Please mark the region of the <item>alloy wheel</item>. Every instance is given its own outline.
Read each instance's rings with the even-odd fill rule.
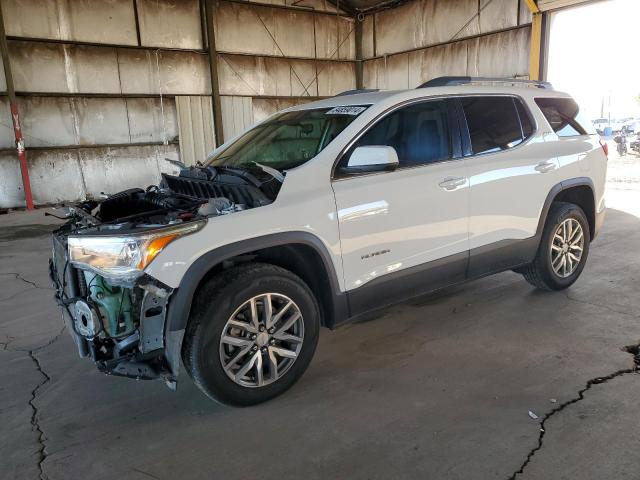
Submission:
[[[574,273],[579,266],[583,253],[585,239],[584,235],[584,231],[580,223],[575,218],[568,218],[561,223],[557,228],[553,236],[551,244],[551,265],[555,274],[562,278],[568,277]]]
[[[286,373],[298,358],[304,339],[304,323],[300,308],[287,296],[276,293],[266,293],[253,297],[242,304],[230,317],[223,328],[219,349],[221,363],[227,376],[237,384],[246,387],[261,387],[276,381]]]

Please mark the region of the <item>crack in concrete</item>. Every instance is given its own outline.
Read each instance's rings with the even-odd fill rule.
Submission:
[[[160,478],[150,473],[145,471],[138,468],[132,468],[132,470],[150,478],[156,479],[157,480],[161,480]]]
[[[22,274],[14,272],[2,272],[0,275],[13,275],[16,279],[28,284],[35,288],[40,289],[48,290],[52,290],[52,288],[48,287],[44,287],[39,285],[35,282],[27,279],[22,276]]]
[[[0,342],[0,346],[3,346],[2,350],[9,350],[15,352],[28,352],[32,351],[36,352],[45,348],[55,342],[61,336],[65,329],[67,325],[63,325],[62,329],[53,337],[45,343],[30,349],[23,348],[9,349],[9,346],[18,338],[8,335],[5,341]]]
[[[34,404],[39,391],[43,386],[51,381],[51,377],[44,371],[36,353],[52,344],[61,336],[65,329],[64,325],[59,333],[45,344],[28,351],[29,356],[35,365],[38,372],[42,375],[43,379],[31,392],[31,397],[28,403],[32,410],[31,420],[32,430],[36,431],[38,435],[38,468],[40,480],[47,480],[48,476],[44,473],[43,464],[47,457],[46,446],[45,442],[46,436],[39,422],[38,407]]]
[[[31,421],[32,429],[36,431],[38,435],[38,443],[39,447],[38,454],[38,464],[39,478],[43,480],[47,479],[43,469],[43,463],[47,456],[45,446],[45,434],[39,422],[38,413],[38,409],[35,402],[39,389],[51,380],[50,376],[43,370],[34,350],[30,350],[29,355],[39,372],[43,376],[43,380],[31,391],[31,398],[28,403],[31,407],[32,411]]]
[[[519,469],[514,472],[507,480],[515,480],[518,476],[522,474],[534,456],[543,446],[544,437],[546,433],[545,424],[551,417],[572,405],[584,399],[584,395],[592,386],[606,383],[613,379],[627,374],[636,373],[640,373],[640,343],[635,345],[625,347],[624,350],[633,356],[634,367],[630,368],[618,370],[608,375],[596,377],[588,380],[584,388],[579,391],[577,396],[559,405],[546,414],[542,419],[540,423],[540,428],[537,445],[530,451]]]
[[[66,329],[66,325],[64,323],[61,329],[57,334],[44,344],[36,347],[31,350],[31,351],[36,352],[41,350],[51,345],[56,341],[58,340],[65,330]]]
[[[1,342],[0,343],[1,347],[2,345],[2,350],[4,351],[8,350],[9,345],[15,340],[15,337],[14,337],[10,335],[6,335],[5,340]]]

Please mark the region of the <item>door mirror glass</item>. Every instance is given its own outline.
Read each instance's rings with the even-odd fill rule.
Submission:
[[[387,146],[362,146],[356,148],[350,155],[347,166],[342,168],[342,172],[348,174],[381,171],[391,171],[396,169],[399,163],[397,152],[393,147]]]

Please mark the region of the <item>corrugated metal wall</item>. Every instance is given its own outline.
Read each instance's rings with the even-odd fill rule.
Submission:
[[[80,199],[136,185],[143,186],[157,182],[161,172],[177,170],[165,157],[193,162],[203,158],[213,141],[212,120],[206,110],[212,99],[203,0],[2,0],[11,64],[22,117],[35,204],[41,204]],[[224,137],[229,138],[279,110],[356,87],[355,20],[324,0],[307,0],[303,3],[286,0],[267,0],[269,4],[235,0],[218,0],[215,4],[214,24]],[[432,77],[448,74],[527,76],[530,15],[523,0],[414,0],[399,7],[365,16],[363,25],[364,87],[387,88],[411,88]],[[0,98],[0,208],[25,205],[6,96]],[[6,90],[4,75],[0,68],[0,90]]]
[[[367,16],[363,26],[364,86],[368,88],[380,88],[395,89],[412,88],[432,78],[447,75],[526,77],[528,73],[529,45],[531,14],[523,0],[415,0],[399,7]]]
[[[175,96],[176,103],[178,124],[180,135],[180,160],[187,165],[194,165],[199,161],[204,161],[208,153],[215,148],[215,141],[214,124],[211,97],[199,96]]]
[[[255,121],[253,106],[253,101],[252,97],[234,96],[221,97],[224,133],[225,139],[230,139],[251,126]]]
[[[543,11],[548,11],[556,9],[577,6],[587,4],[592,2],[592,0],[538,0],[538,7]],[[605,1],[601,0],[599,1]]]
[[[213,144],[209,60],[202,0],[1,0],[9,43],[10,60],[21,113],[35,204],[43,204],[77,200],[132,186],[144,186],[158,182],[160,172],[177,170],[166,158],[183,159],[189,163],[202,160]],[[271,5],[222,0],[215,4],[215,24],[224,136],[229,138],[277,110],[355,87],[353,20],[337,12],[333,5],[323,0],[307,0],[296,11],[287,0],[270,0]],[[7,99],[3,96],[0,100],[0,208],[25,205]],[[6,90],[4,72],[0,68],[0,91]]]

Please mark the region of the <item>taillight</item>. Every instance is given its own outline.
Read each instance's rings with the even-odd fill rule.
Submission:
[[[603,150],[606,157],[608,158],[608,145],[604,140],[600,139],[600,144]]]

